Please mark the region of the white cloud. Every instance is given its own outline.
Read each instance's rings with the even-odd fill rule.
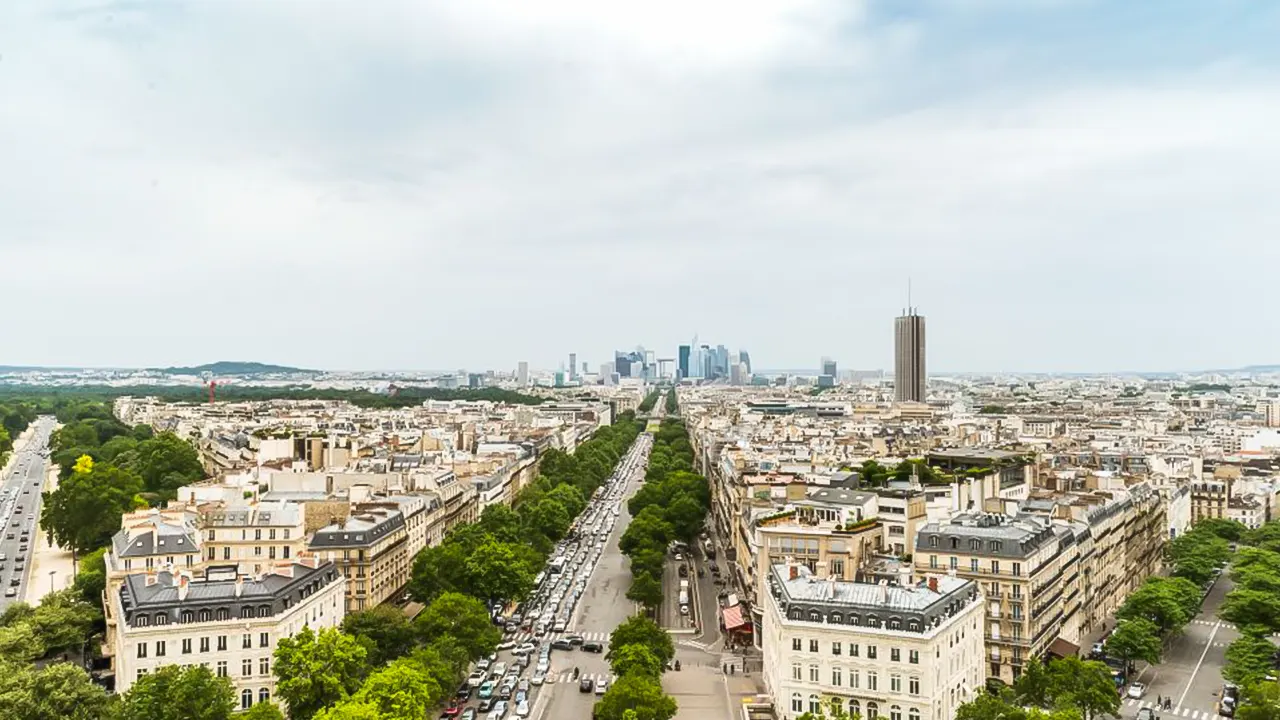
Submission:
[[[930,321],[933,368],[1158,368],[1272,361],[1280,341],[1257,336],[1246,308],[1270,301],[1266,284],[1233,281],[1277,258],[1274,167],[1280,156],[1275,68],[1228,41],[1209,65],[1042,79],[1019,71],[1022,48],[990,38],[954,36],[926,15],[884,19],[870,6],[851,2],[602,4],[560,0],[532,5],[480,0],[466,3],[220,3],[115,5],[80,13],[50,14],[38,3],[0,8],[0,92],[21,101],[0,103],[0,264],[15,268],[13,291],[41,297],[42,312],[13,319],[16,335],[37,339],[0,362],[134,364],[197,362],[232,355],[313,366],[507,366],[522,358],[549,365],[570,348],[589,360],[640,341],[663,349],[691,335],[750,348],[757,363],[796,366],[833,354],[847,367],[887,365],[890,321],[911,274]],[[105,328],[87,347],[70,328],[89,320],[134,316],[141,307],[148,318],[125,339]],[[1228,346],[1197,341],[1207,328],[1251,339]],[[199,342],[172,342],[167,335],[195,323]]]

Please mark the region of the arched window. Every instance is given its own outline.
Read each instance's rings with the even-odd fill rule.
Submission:
[[[253,704],[253,695],[252,690],[245,688],[241,694],[241,710],[248,710]]]
[[[860,715],[861,711],[861,707],[859,701],[855,699],[850,699],[849,704],[848,710],[848,714],[852,716],[855,715]]]
[[[920,625],[919,621],[913,618],[908,621],[908,630],[912,632],[920,632]]]
[[[920,720],[920,713],[919,709],[915,708],[908,709],[908,720]]]
[[[874,615],[868,615],[866,620],[867,620],[866,626],[876,628],[880,627],[880,621],[878,617]]]
[[[154,617],[154,625],[166,625],[168,621],[168,616],[164,613],[156,613]]]
[[[796,608],[789,611],[789,618],[793,620],[804,620],[804,615],[803,610],[799,608]]]
[[[815,694],[810,694],[809,699],[808,708],[809,712],[816,714],[820,713],[822,709],[819,696]]]
[[[140,626],[148,626],[150,618],[146,615],[138,615],[135,620],[135,625]]]
[[[902,720],[902,715],[900,706],[896,705],[892,705],[890,709],[890,720]]]
[[[957,549],[959,546],[959,542],[958,538],[950,538],[950,547],[953,549]]]
[[[267,703],[270,699],[270,693],[268,688],[260,688],[258,696],[258,703]]]
[[[830,705],[833,716],[840,717],[843,712],[843,700],[839,697],[834,697],[830,699]]]
[[[889,619],[887,625],[888,629],[895,630],[900,630],[902,626],[901,619],[896,616]]]
[[[843,617],[841,613],[837,612],[832,612],[829,617],[829,622],[833,624],[843,624]]]
[[[929,543],[930,547],[938,547],[938,536],[930,536]]]
[[[868,701],[867,706],[867,712],[866,716],[868,720],[873,720],[879,717],[878,708],[878,704],[873,701]]]
[[[803,713],[804,710],[803,705],[803,699],[801,693],[795,692],[792,696],[792,701],[791,703],[792,711],[798,713]]]
[[[189,610],[183,610],[181,614],[181,622],[185,624],[186,623],[190,623],[194,621],[194,613]]]
[[[255,614],[253,606],[243,606],[240,610],[240,619],[249,619],[253,618]]]
[[[212,614],[210,610],[206,608],[199,611],[200,622],[209,622],[212,618]]]
[[[218,608],[216,611],[216,617],[218,621],[225,621],[230,619],[230,613],[229,609],[224,607],[225,608]]]
[[[851,613],[847,619],[847,624],[856,626],[860,624],[860,619],[859,615],[855,613]]]
[[[809,613],[809,621],[814,622],[821,622],[822,618],[820,611],[816,610],[811,610]]]

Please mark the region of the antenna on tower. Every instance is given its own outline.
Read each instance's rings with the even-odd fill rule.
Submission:
[[[907,315],[913,314],[913,309],[911,303],[911,279],[912,278],[908,277],[908,289],[907,298],[908,302],[907,309]]]

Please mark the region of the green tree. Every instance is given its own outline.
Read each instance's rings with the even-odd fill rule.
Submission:
[[[419,720],[428,716],[429,711],[444,699],[445,692],[438,683],[410,659],[403,658],[370,675],[354,699],[358,702],[368,703],[376,707],[384,720]]]
[[[677,705],[674,699],[664,694],[658,680],[645,675],[633,674],[622,676],[608,688],[601,700],[595,704],[595,713],[597,720],[622,720],[628,710],[634,711],[637,720],[670,720],[677,712]]]
[[[211,670],[200,665],[187,666],[167,665],[139,678],[123,697],[121,720],[229,720],[235,708],[235,696],[229,679],[215,676]]]
[[[959,706],[956,711],[956,720],[1025,720],[1027,716],[1026,711],[1021,707],[1013,703],[1009,696],[1004,697],[981,691],[974,699]]]
[[[572,522],[572,517],[565,507],[554,501],[544,499],[521,507],[523,517],[528,531],[539,534],[553,541],[557,541],[564,538]]]
[[[635,644],[611,649],[610,654],[610,665],[615,676],[622,676],[630,674],[639,674],[657,678],[661,676],[665,668],[662,661],[646,645]]]
[[[1280,683],[1274,682],[1256,682],[1244,687],[1240,705],[1237,709],[1236,716],[1239,720],[1280,720]]]
[[[513,544],[490,540],[477,548],[466,561],[466,571],[473,594],[487,600],[512,600],[524,598],[533,588],[533,581],[536,571],[523,559],[521,554]]]
[[[78,564],[78,571],[75,578],[74,587],[85,601],[94,604],[100,604],[106,587],[106,579],[105,556],[107,548],[103,547],[80,558]]]
[[[41,669],[16,664],[3,666],[0,676],[0,705],[6,718],[13,720],[99,720],[114,716],[116,699],[108,695],[103,688],[95,684],[84,670],[72,663],[55,663]]]
[[[1108,656],[1130,661],[1141,660],[1153,665],[1159,662],[1162,649],[1162,644],[1159,635],[1159,628],[1148,619],[1138,618],[1120,622],[1105,643],[1105,649]]]
[[[306,720],[313,717],[320,709],[345,700],[359,688],[366,674],[367,650],[357,639],[334,628],[323,629],[318,633],[305,626],[302,631],[291,638],[281,639],[275,652],[274,672],[277,679],[277,695],[286,702],[291,720]]]
[[[1146,620],[1157,626],[1159,634],[1167,634],[1181,629],[1194,615],[1194,611],[1187,608],[1176,584],[1172,584],[1162,578],[1151,578],[1130,595],[1116,614],[1118,618],[1126,620]]]
[[[255,703],[249,710],[242,713],[237,716],[237,720],[284,720],[284,714],[276,704],[269,701]]]
[[[1242,686],[1261,680],[1272,670],[1277,651],[1276,646],[1265,637],[1245,633],[1230,644],[1225,653],[1226,662],[1222,672],[1223,677],[1233,683]]]
[[[1248,532],[1246,526],[1237,521],[1220,518],[1205,518],[1195,523],[1194,530],[1206,532],[1227,541],[1236,542],[1242,539]]]
[[[134,507],[134,498],[143,488],[137,475],[123,469],[104,463],[95,463],[83,456],[74,471],[61,482],[55,491],[46,494],[41,514],[40,525],[58,545],[85,553],[107,545],[111,537],[120,527],[120,515]]]
[[[502,631],[492,623],[487,607],[481,600],[459,593],[444,593],[431,602],[415,620],[415,629],[421,638],[428,639],[446,636],[452,637],[466,652],[469,660],[476,660],[493,652],[502,637]]]
[[[1043,707],[1048,705],[1050,680],[1047,670],[1039,658],[1032,657],[1027,662],[1021,675],[1015,682],[1013,692],[1019,704],[1026,706],[1034,706]]]
[[[385,720],[384,716],[378,706],[370,702],[362,701],[345,701],[321,711],[315,716],[315,720]]]
[[[651,609],[655,607],[661,602],[663,595],[661,582],[648,573],[634,574],[634,564],[633,566],[633,579],[631,585],[626,594],[627,598],[644,606]]]
[[[192,445],[171,432],[163,432],[139,443],[134,450],[130,469],[142,478],[146,490],[157,494],[164,498],[175,498],[178,487],[203,480],[204,472],[198,454]]]
[[[610,649],[606,658],[612,661],[614,654],[620,648],[635,644],[646,648],[661,661],[662,667],[671,662],[675,653],[674,645],[670,635],[653,620],[642,615],[634,615],[614,629],[610,637]]]
[[[379,666],[410,653],[417,643],[417,634],[403,611],[393,605],[380,605],[371,609],[346,615],[342,624],[342,630],[346,633],[369,642],[365,645],[368,651],[367,662],[370,666]]]
[[[674,531],[675,537],[689,543],[693,542],[698,535],[702,531],[707,510],[699,502],[696,498],[686,495],[681,495],[668,506],[664,514],[665,518],[671,525]]]
[[[1220,617],[1242,628],[1263,628],[1272,633],[1280,631],[1280,597],[1266,592],[1245,588],[1237,588],[1228,593],[1219,611]]]
[[[1080,709],[1087,720],[1105,714],[1114,715],[1119,711],[1120,702],[1109,668],[1103,663],[1095,661],[1084,661],[1074,656],[1055,660],[1048,665],[1050,696],[1055,707],[1072,707]]]
[[[23,664],[30,663],[46,654],[46,650],[40,637],[30,622],[20,622],[11,626],[0,628],[0,659]]]
[[[462,589],[458,584],[459,579],[465,579],[467,570],[468,550],[457,543],[447,541],[439,545],[423,549],[414,559],[409,586],[409,593],[419,602],[428,602],[441,593]]]
[[[619,542],[619,547],[622,552],[629,555],[634,550],[641,547],[654,548],[665,548],[675,536],[675,531],[671,524],[666,521],[662,511],[654,505],[646,508],[629,523]]]

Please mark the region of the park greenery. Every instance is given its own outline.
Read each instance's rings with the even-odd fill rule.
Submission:
[[[1031,659],[1012,688],[988,689],[957,710],[956,720],[1087,720],[1118,713],[1120,702],[1109,667],[1102,662],[1066,657],[1043,664],[1037,659]]]
[[[675,415],[678,411],[678,401],[676,389],[673,385],[667,392],[665,400],[665,410],[668,415]]]
[[[3,467],[14,447],[14,443],[38,415],[39,411],[36,405],[29,401],[16,399],[0,403],[0,468]]]
[[[632,584],[626,596],[653,611],[662,600],[662,574],[668,546],[675,540],[691,544],[703,529],[705,518],[710,507],[710,491],[706,478],[693,472],[693,454],[684,424],[677,420],[663,420],[655,436],[643,487],[627,502],[632,519],[619,541],[619,548],[629,558]]]
[[[610,649],[606,657],[616,678],[595,706],[593,716],[598,720],[670,720],[678,709],[674,699],[664,694],[660,682],[661,675],[674,658],[675,648],[670,635],[653,620],[642,614],[633,616],[613,630],[610,639]]]

